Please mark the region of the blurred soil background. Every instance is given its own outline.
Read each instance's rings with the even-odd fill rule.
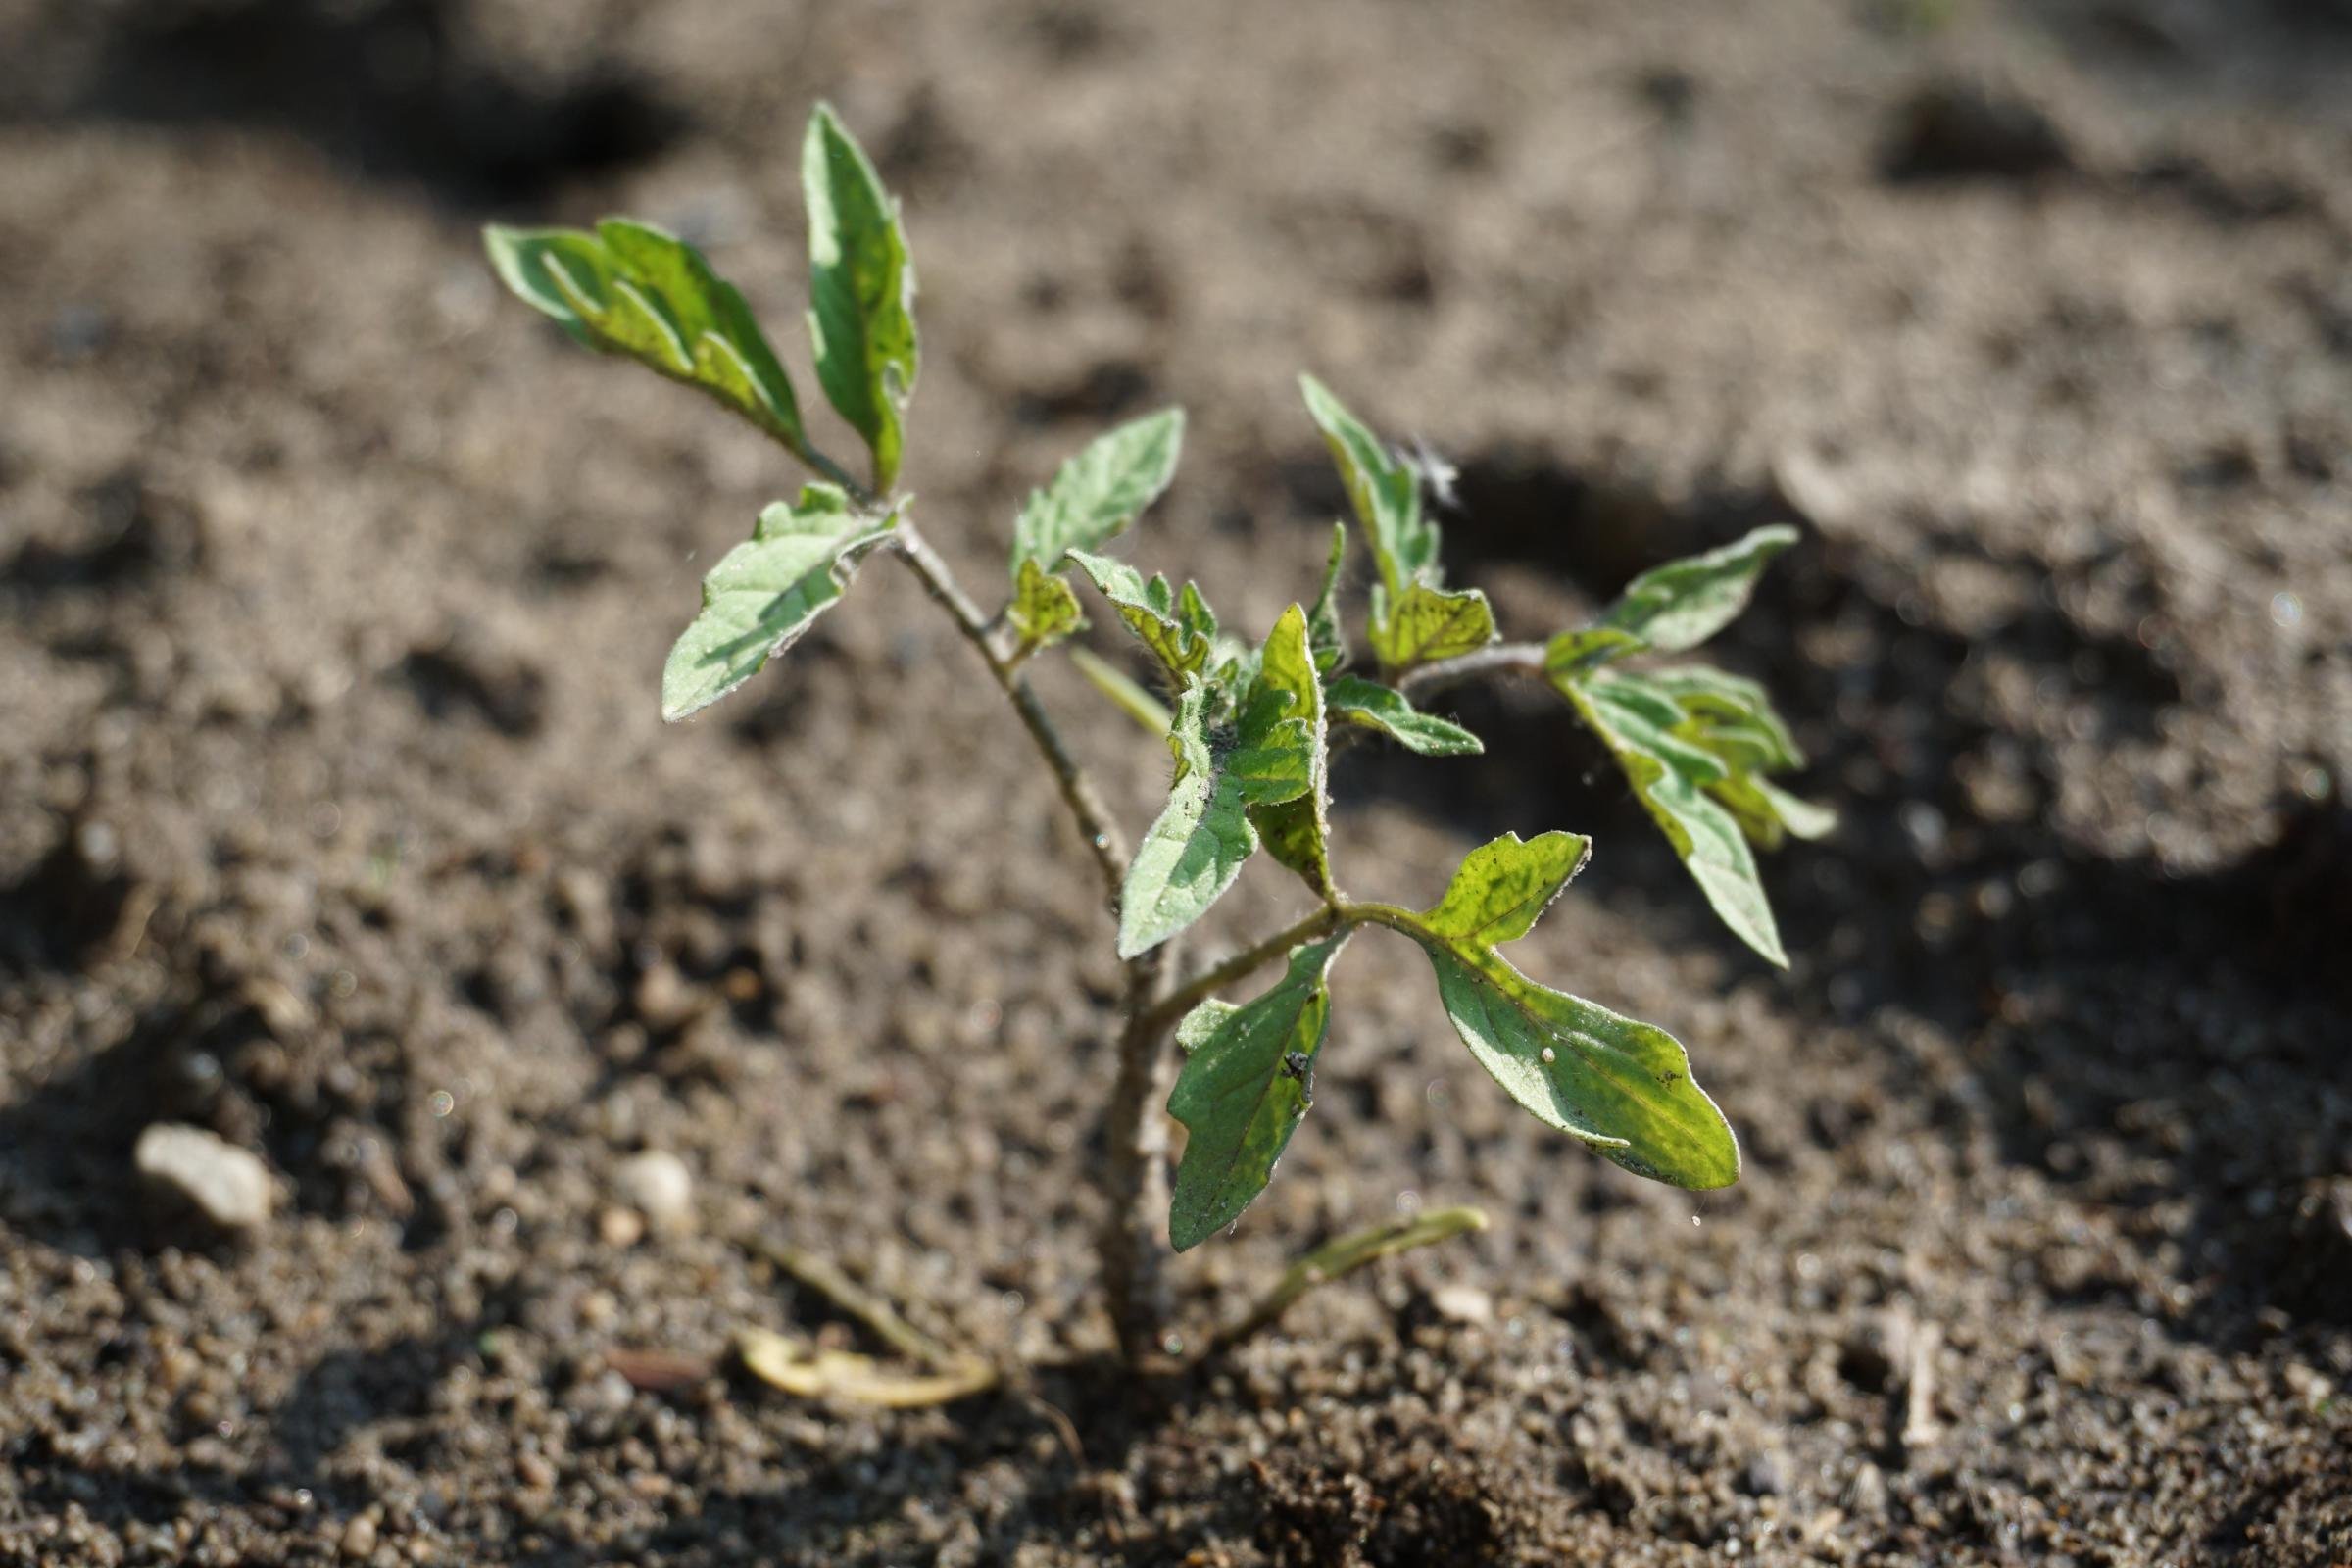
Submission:
[[[2352,1557],[2352,12],[2324,0],[1539,0],[749,5],[726,0],[0,0],[0,1562],[695,1564],[2338,1563]],[[1503,829],[1591,832],[1595,862],[1516,956],[1531,972],[1673,1029],[1745,1140],[1744,1183],[1699,1199],[1629,1178],[1513,1109],[1451,1037],[1423,967],[1367,936],[1347,958],[1315,1113],[1240,1231],[1180,1264],[1188,1322],[1230,1308],[1311,1242],[1420,1203],[1485,1204],[1491,1231],[1325,1291],[1233,1360],[1162,1387],[1131,1386],[1109,1360],[1087,1250],[1114,968],[1085,858],[975,662],[885,561],[784,664],[691,726],[658,722],[657,672],[709,563],[797,479],[759,438],[686,393],[582,354],[493,286],[476,225],[634,213],[700,241],[803,365],[799,126],[829,95],[906,201],[926,350],[908,467],[930,532],[985,589],[1021,495],[1106,422],[1178,401],[1193,417],[1180,482],[1126,549],[1256,627],[1311,585],[1340,497],[1293,381],[1311,368],[1378,424],[1460,465],[1453,563],[1525,637],[1568,624],[1647,564],[1784,517],[1805,532],[1716,653],[1780,695],[1844,829],[1766,862],[1795,966],[1770,973],[1724,933],[1595,748],[1539,692],[1462,695],[1484,760],[1354,756],[1339,786],[1338,850],[1359,894],[1428,901],[1464,849]],[[662,1377],[748,1324],[845,1332],[737,1243],[784,1235],[994,1354],[1034,1356],[1081,1449],[1020,1397],[904,1415],[824,1411],[725,1370]],[[196,1123],[267,1163],[272,1211],[241,1240],[213,1238],[142,1194],[133,1147],[154,1122]],[[1045,687],[1138,825],[1166,761],[1061,671]],[[1297,911],[1292,889],[1254,871],[1213,923],[1226,936]]]

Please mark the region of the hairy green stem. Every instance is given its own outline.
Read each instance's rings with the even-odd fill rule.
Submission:
[[[1160,1015],[1176,960],[1174,941],[1127,961],[1122,1026],[1116,1044],[1114,1081],[1104,1119],[1106,1208],[1098,1244],[1104,1290],[1122,1349],[1132,1364],[1160,1353],[1170,1307],[1165,1266],[1168,1254],[1159,1229],[1167,1201],[1165,1102],[1173,1061],[1166,1048],[1169,1022]],[[961,588],[951,568],[910,521],[902,518],[895,533],[898,552],[977,651],[1020,716],[1051,771],[1095,858],[1114,921],[1128,859],[1128,846],[1091,779],[1073,757],[1019,667],[1020,659],[1002,645],[994,624]]]
[[[1150,1021],[1162,1028],[1171,1028],[1203,1000],[1287,955],[1295,947],[1332,932],[1348,919],[1345,906],[1327,905],[1298,921],[1231,956],[1173,990],[1157,1004]]]
[[[1404,673],[1393,683],[1407,698],[1417,701],[1472,679],[1491,674],[1543,675],[1547,648],[1543,643],[1498,643],[1476,652],[1421,665]]]
[[[1077,761],[1012,656],[999,646],[988,617],[959,586],[951,568],[910,520],[903,516],[894,531],[898,553],[907,563],[932,598],[945,608],[1006,695],[1049,766],[1094,858],[1114,912],[1129,853],[1124,837],[1091,779]]]

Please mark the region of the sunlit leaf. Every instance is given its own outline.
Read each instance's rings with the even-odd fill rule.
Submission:
[[[1758,576],[1770,559],[1797,542],[1797,532],[1787,524],[1757,528],[1737,542],[1703,554],[1669,563],[1638,576],[1603,616],[1600,625],[1636,636],[1648,648],[1660,652],[1682,652],[1702,643],[1739,615],[1747,604]]]
[[[1498,634],[1489,603],[1481,590],[1448,591],[1416,582],[1392,601],[1385,617],[1376,619],[1370,631],[1374,652],[1386,668],[1397,670],[1476,652],[1496,640]]]
[[[838,486],[811,483],[793,504],[773,503],[761,513],[753,539],[730,550],[705,576],[701,611],[674,644],[662,674],[663,718],[675,721],[710,704],[756,673],[770,657],[787,649],[841,596],[862,556],[888,537],[897,519],[857,510]]]
[[[1050,572],[1056,569],[1069,549],[1095,551],[1127,529],[1171,482],[1178,464],[1184,425],[1182,410],[1168,409],[1118,427],[1098,438],[1063,465],[1048,487],[1031,495],[1015,523],[1012,563],[1016,575],[1023,563],[1033,563]]]
[[[1415,753],[1427,756],[1478,755],[1485,749],[1477,736],[1461,726],[1416,710],[1407,698],[1394,689],[1358,676],[1345,675],[1329,681],[1325,694],[1334,718],[1388,735]]]
[[[667,377],[700,388],[805,458],[808,449],[792,384],[737,289],[714,273],[699,251],[670,235],[631,220],[608,220],[593,233],[570,229],[523,229],[492,224],[483,230],[486,249],[497,272],[513,293],[555,319],[582,343],[638,361]]]
[[[1132,564],[1073,548],[1066,553],[1116,610],[1123,623],[1160,662],[1176,688],[1205,668],[1211,656],[1216,624],[1215,617],[1189,582],[1182,596],[1160,575],[1147,580]]]
[[[1087,624],[1074,592],[1062,578],[1045,571],[1034,559],[1021,561],[1013,596],[1005,614],[1024,652],[1034,652],[1057,643]]]
[[[1389,449],[1315,377],[1302,374],[1300,384],[1309,413],[1326,438],[1357,517],[1372,546],[1383,586],[1392,602],[1438,566],[1439,529],[1424,516],[1417,472]]]
[[[1309,641],[1317,670],[1326,676],[1345,666],[1349,652],[1336,602],[1347,547],[1347,531],[1344,523],[1334,522],[1331,548],[1316,599],[1307,613]]]
[[[1737,1140],[1716,1105],[1692,1081],[1685,1049],[1664,1031],[1542,985],[1516,970],[1494,948],[1525,933],[1585,858],[1586,842],[1572,834],[1550,833],[1523,843],[1515,834],[1494,841],[1466,858],[1443,901],[1425,914],[1399,922],[1428,952],[1447,1014],[1477,1060],[1516,1102],[1549,1125],[1589,1143],[1599,1153],[1637,1174],[1690,1189],[1733,1184],[1740,1173]]]
[[[808,218],[810,256],[810,340],[817,377],[835,411],[865,440],[871,454],[874,490],[886,494],[897,477],[904,444],[903,414],[916,384],[919,361],[913,310],[915,275],[895,201],[885,190],[871,163],[829,107],[820,103],[811,116],[804,144],[802,177]]]

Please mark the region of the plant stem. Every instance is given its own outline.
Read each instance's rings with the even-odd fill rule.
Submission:
[[[1170,1028],[1201,1001],[1267,964],[1279,959],[1299,944],[1323,936],[1348,921],[1348,911],[1341,906],[1326,905],[1294,924],[1226,958],[1170,992],[1157,1005],[1149,1021],[1163,1029]]]
[[[987,664],[992,676],[1005,693],[1045,760],[1094,858],[1114,912],[1129,855],[1124,837],[1092,781],[1074,758],[1015,660],[992,635],[990,620],[956,581],[951,567],[904,514],[895,530],[897,548],[934,600],[943,606]]]
[[[1500,643],[1462,656],[1418,666],[1402,675],[1395,684],[1403,695],[1417,701],[1468,680],[1491,674],[1543,675],[1546,651],[1543,643]]]
[[[1174,968],[1174,940],[1128,960],[1126,1016],[1118,1041],[1115,1078],[1104,1117],[1106,1204],[1097,1245],[1107,1302],[1123,1357],[1134,1367],[1161,1354],[1172,1303],[1166,1276],[1167,1250],[1160,1231],[1168,1204],[1166,1102],[1174,1059],[1167,1048],[1168,1025],[1157,1017]]]
[[[1165,1100],[1172,1061],[1165,1048],[1170,1020],[1160,1016],[1176,959],[1176,943],[1171,941],[1127,961],[1124,1004],[1111,1096],[1104,1117],[1106,1208],[1098,1246],[1105,1295],[1122,1350],[1132,1365],[1159,1353],[1170,1309],[1159,1219],[1167,1204]],[[951,568],[910,521],[902,517],[896,531],[898,552],[982,658],[1012,704],[1053,773],[1096,861],[1114,921],[1128,859],[1128,846],[1093,783],[1077,762],[1022,673],[1015,652],[1002,647],[990,620],[956,583]]]

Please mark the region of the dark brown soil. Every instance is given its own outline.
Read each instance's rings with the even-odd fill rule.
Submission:
[[[2352,1554],[2352,16],[2322,0],[1901,0],[815,5],[0,0],[0,1560],[30,1563],[1345,1564],[1794,1562],[2312,1565]],[[1114,969],[1083,856],[977,665],[886,563],[778,671],[697,724],[664,730],[654,686],[701,568],[793,479],[759,440],[684,394],[579,354],[492,289],[473,224],[630,211],[700,237],[799,358],[798,124],[818,93],[833,97],[906,197],[927,335],[910,470],[934,538],[985,582],[1018,496],[1102,423],[1168,399],[1193,412],[1185,474],[1134,553],[1198,574],[1230,618],[1259,626],[1310,582],[1337,495],[1293,390],[1299,368],[1463,464],[1457,569],[1540,635],[1656,560],[1784,515],[1808,529],[1721,653],[1782,693],[1846,827],[1767,866],[1796,966],[1769,974],[1725,936],[1592,749],[1530,694],[1464,696],[1484,762],[1355,756],[1337,834],[1360,893],[1426,899],[1465,846],[1506,828],[1591,831],[1596,863],[1520,953],[1525,967],[1675,1029],[1745,1140],[1744,1183],[1702,1200],[1628,1178],[1514,1111],[1451,1038],[1419,966],[1367,938],[1348,959],[1316,1114],[1247,1221],[1180,1264],[1187,1319],[1204,1323],[1315,1239],[1420,1202],[1483,1203],[1491,1231],[1325,1291],[1225,1366],[1149,1388],[1113,1371],[1086,1250]],[[785,1234],[994,1353],[1035,1358],[1084,1450],[1011,1396],[908,1416],[827,1412],[728,1374],[640,1393],[615,1352],[717,1353],[736,1325],[832,1322],[733,1241]],[[284,1196],[255,1242],[215,1246],[139,1202],[129,1148],[156,1119],[195,1120],[269,1158]],[[1165,763],[1061,672],[1046,683],[1132,822],[1149,811]],[[615,1163],[652,1147],[693,1169],[697,1225],[633,1241],[611,1209]],[[1280,878],[1251,876],[1215,922],[1228,936],[1297,909]]]

